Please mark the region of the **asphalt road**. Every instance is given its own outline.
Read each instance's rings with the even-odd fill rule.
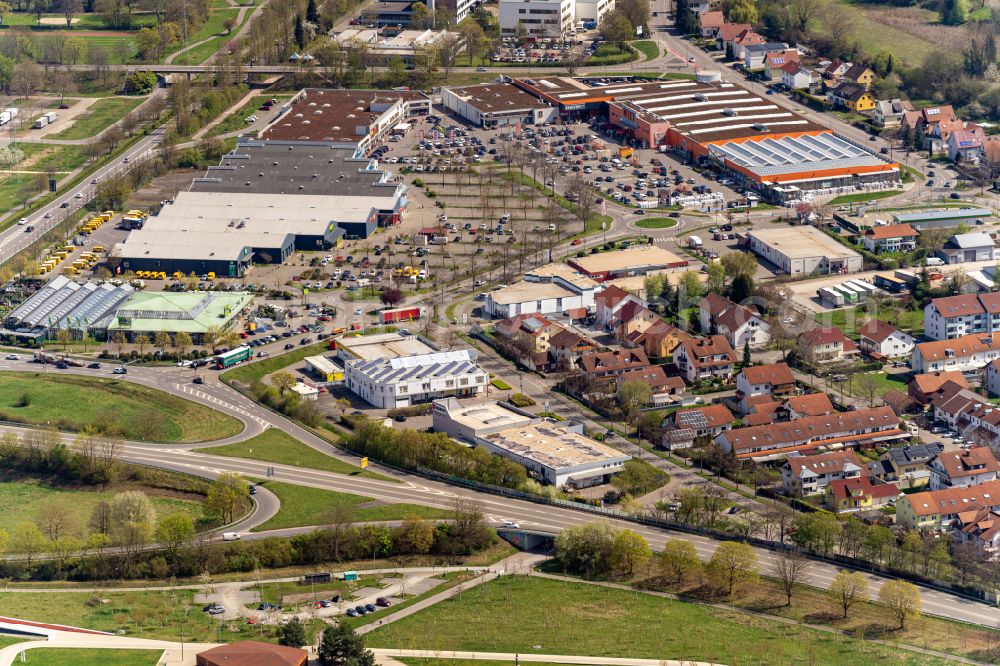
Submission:
[[[115,159],[93,173],[81,184],[73,189],[65,191],[52,202],[36,212],[28,220],[27,225],[14,225],[0,233],[0,265],[23,250],[59,223],[69,214],[74,212],[93,198],[97,187],[92,181],[100,181],[124,170],[128,162],[135,162],[151,154],[156,148],[162,136],[162,129],[157,129],[141,139]],[[33,232],[27,234],[25,230],[28,225],[35,227]],[[78,192],[84,195],[77,199]],[[14,211],[11,216],[18,215]],[[61,207],[65,203],[67,207]]]

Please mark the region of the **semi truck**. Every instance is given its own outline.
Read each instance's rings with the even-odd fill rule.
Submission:
[[[384,324],[408,321],[412,321],[420,318],[423,314],[423,308],[417,306],[409,307],[384,310],[379,312],[379,319],[380,323]]]

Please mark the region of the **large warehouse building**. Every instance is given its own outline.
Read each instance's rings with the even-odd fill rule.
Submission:
[[[512,459],[526,467],[539,481],[558,486],[587,487],[608,482],[612,476],[622,471],[625,464],[631,457],[585,436],[579,423],[565,423],[555,424],[505,403],[491,402],[463,405],[455,398],[435,400],[433,408],[433,430],[447,434],[457,440],[484,447],[494,453]]]
[[[638,247],[606,252],[602,252],[582,257],[575,257],[568,260],[569,265],[597,282],[619,278],[639,276],[674,268],[683,268],[689,265],[687,260],[665,249],[652,245],[643,245]]]
[[[489,381],[489,374],[477,364],[478,353],[472,349],[462,349],[405,356],[367,360],[358,359],[345,362],[345,379],[347,387],[354,393],[376,407],[389,409],[408,406],[442,397],[471,397],[484,392]]]
[[[811,198],[812,195],[892,188],[900,185],[900,168],[818,124],[744,88],[722,81],[672,80],[605,85],[564,77],[548,77],[540,79],[516,79],[514,84],[558,108],[563,118],[607,117],[608,121],[642,147],[669,146],[685,157],[715,166],[771,201],[785,203]]]
[[[830,274],[860,272],[863,267],[863,257],[857,252],[845,246],[816,228],[809,226],[792,226],[794,227],[752,230],[748,234],[749,246],[755,253],[774,264],[785,273],[792,275]]]
[[[447,88],[441,90],[442,104],[475,125],[487,128],[520,125],[539,125],[555,120],[558,116],[558,108],[519,88],[511,83],[502,82],[463,87]]]
[[[356,157],[364,156],[397,127],[413,116],[430,114],[432,107],[431,98],[419,91],[394,91],[335,89],[311,89],[303,89],[283,108],[281,114],[258,135],[261,140],[281,144],[305,144],[350,149]]]

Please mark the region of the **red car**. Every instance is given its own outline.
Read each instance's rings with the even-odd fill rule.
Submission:
[[[583,241],[580,239],[576,239],[572,241],[571,245],[576,246],[581,245]]]

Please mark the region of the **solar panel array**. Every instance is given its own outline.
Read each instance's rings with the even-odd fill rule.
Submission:
[[[717,156],[721,155],[734,164],[744,167],[762,176],[799,171],[808,171],[820,167],[825,169],[842,167],[868,165],[880,165],[886,163],[873,154],[831,133],[824,133],[816,135],[804,135],[796,137],[785,137],[739,142],[729,142],[711,147]]]

